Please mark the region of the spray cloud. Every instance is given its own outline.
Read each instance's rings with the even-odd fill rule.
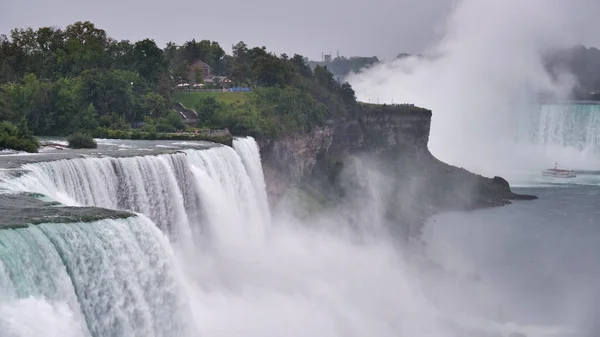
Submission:
[[[413,103],[433,110],[430,143],[431,152],[441,160],[484,174],[501,174],[510,176],[526,162],[542,167],[555,159],[533,154],[530,148],[522,143],[523,133],[540,93],[566,100],[575,82],[574,77],[566,73],[550,76],[544,65],[544,56],[558,49],[571,47],[583,38],[583,27],[589,27],[587,13],[599,5],[586,1],[572,1],[538,0],[524,1],[464,0],[456,3],[447,20],[444,37],[426,52],[424,58],[410,57],[383,64],[349,78],[360,100],[369,101]]]

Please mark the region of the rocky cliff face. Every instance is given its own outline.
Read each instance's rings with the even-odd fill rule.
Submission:
[[[259,141],[269,197],[274,205],[291,188],[307,188],[329,199],[343,199],[360,189],[360,184],[347,183],[361,178],[349,176],[347,172],[358,172],[350,168],[357,163],[356,159],[371,166],[388,178],[391,186],[387,191],[388,208],[394,210],[387,215],[391,224],[399,224],[403,231],[409,234],[418,232],[425,218],[433,213],[448,210],[459,210],[507,204],[509,199],[534,197],[519,196],[511,192],[508,184],[502,177],[486,178],[446,164],[433,157],[427,147],[432,112],[428,110],[406,105],[390,106],[369,106],[357,117],[331,122],[308,133],[290,134],[278,139]]]
[[[352,155],[368,153],[373,154],[381,154],[392,151],[405,151],[426,153],[430,127],[431,111],[410,106],[383,107],[372,111],[362,117],[328,122],[325,126],[315,128],[311,133],[292,133],[278,139],[259,141],[269,195],[274,202],[288,188],[303,182],[313,174],[318,161],[326,160],[342,162]]]

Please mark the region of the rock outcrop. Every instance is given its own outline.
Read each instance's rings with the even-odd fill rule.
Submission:
[[[341,173],[355,163],[352,158],[361,158],[363,162],[373,166],[393,183],[390,189],[389,207],[398,211],[391,212],[390,221],[401,225],[407,234],[419,232],[426,217],[434,213],[449,210],[466,210],[484,207],[504,205],[515,199],[532,199],[536,197],[518,195],[512,192],[507,181],[500,177],[487,178],[441,162],[430,153],[427,147],[432,113],[428,110],[409,105],[365,106],[360,116],[330,122],[307,133],[290,134],[278,139],[259,141],[268,195],[273,205],[291,188],[308,188],[329,198],[342,198],[355,191],[358,187],[348,183],[348,174]]]

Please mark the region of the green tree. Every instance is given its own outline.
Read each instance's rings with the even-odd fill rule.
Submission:
[[[110,40],[106,51],[106,55],[104,63],[104,68],[112,68],[131,71],[135,71],[135,67],[134,46],[130,41],[126,40],[118,41]]]
[[[165,60],[163,55],[163,51],[159,48],[152,39],[146,39],[141,41],[136,42],[133,49],[133,59],[136,71],[151,85],[155,85],[158,81],[160,74],[167,69]]]
[[[161,96],[159,94],[150,92],[146,94],[141,97],[140,106],[142,112],[141,114],[148,116],[152,118],[160,118],[166,116],[170,108],[167,101]]]
[[[343,100],[347,105],[355,105],[356,103],[355,91],[353,90],[351,86],[348,82],[345,82],[341,84],[340,89],[340,93]]]
[[[74,115],[71,121],[70,126],[71,130],[76,131],[91,131],[95,129],[98,125],[97,117],[97,113],[94,105],[90,103],[87,107],[83,109],[79,112]]]
[[[209,96],[202,99],[196,104],[195,109],[198,114],[198,125],[202,127],[203,126],[210,126],[214,125],[217,120],[218,115],[223,109],[220,103],[216,100],[214,96]]]
[[[12,149],[20,151],[36,152],[39,147],[38,140],[34,137],[31,134],[27,127],[27,122],[22,119],[19,123],[18,127],[8,121],[4,121],[0,122],[0,149]]]
[[[86,69],[96,68],[101,67],[104,59],[105,53],[110,41],[104,30],[96,28],[93,23],[88,21],[84,22],[77,22],[71,25],[67,26],[64,33],[66,41],[65,48],[58,52],[57,59],[62,65],[64,76],[76,76]]]

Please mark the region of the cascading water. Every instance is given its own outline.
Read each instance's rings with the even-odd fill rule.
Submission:
[[[542,105],[540,113],[536,116],[534,124],[538,128],[531,131],[531,140],[536,144],[547,146],[569,147],[580,152],[588,153],[592,155],[600,154],[600,105],[594,104],[560,104],[555,105]]]
[[[185,207],[195,216],[200,207],[198,197],[190,179],[191,173],[187,164],[185,154],[165,155],[124,158],[86,158],[37,163],[24,165],[22,168],[31,172],[16,179],[5,181],[2,185],[9,190],[41,193],[65,204],[75,206],[82,205],[135,211],[145,214],[151,219],[164,231],[174,238],[190,238],[189,217]]]
[[[264,235],[264,227],[268,222],[270,217],[268,208],[263,207],[267,203],[264,188],[258,193],[256,186],[261,183],[253,183],[247,169],[239,155],[231,147],[218,147],[206,151],[186,150],[187,156],[199,185],[201,197],[212,229],[221,233],[218,237],[225,240],[232,240],[236,238],[242,240],[248,240],[252,238],[258,238]],[[260,166],[260,157],[256,158]],[[250,165],[256,165],[255,161]],[[227,228],[234,225],[234,228]]]
[[[35,336],[35,330],[50,334],[57,331],[73,336],[193,336],[193,330],[174,257],[167,240],[148,219],[141,217],[131,217],[126,219],[116,220],[108,219],[90,223],[44,224],[16,229],[0,230],[0,281],[2,285],[0,297],[0,336]],[[34,328],[23,325],[26,318],[35,316],[40,309],[52,317],[42,317],[42,322],[53,324],[52,316],[60,316],[58,331],[56,326],[42,326]],[[19,308],[15,312],[9,308]]]
[[[533,180],[525,174],[525,179],[512,173],[521,171],[529,172],[529,176],[539,180],[539,171],[553,166],[557,163],[562,168],[587,171],[600,171],[600,105],[585,103],[573,103],[536,105],[521,107],[521,114],[515,115],[515,126],[512,136],[513,142],[511,147],[508,166],[512,166],[512,171],[505,175],[514,182],[523,182]],[[594,177],[587,177],[586,181],[595,184],[600,183],[597,178],[595,183],[589,180]]]
[[[448,320],[427,302],[392,240],[378,231],[381,215],[373,217],[359,210],[380,211],[386,196],[367,196],[357,204],[311,220],[310,226],[283,214],[270,215],[258,149],[252,138],[234,140],[234,149],[223,146],[202,150],[186,150],[182,153],[130,158],[86,158],[24,165],[25,174],[0,178],[0,187],[15,192],[39,192],[69,205],[88,205],[137,211],[153,220],[171,239],[171,245],[143,215],[122,220],[105,220],[91,223],[47,224],[15,230],[0,230],[0,256],[0,283],[2,287],[0,309],[0,327],[17,337],[35,334],[19,330],[32,310],[41,310],[47,315],[51,333],[78,336],[197,336],[196,331],[206,336],[413,336],[424,335],[433,337],[455,335],[439,323]],[[372,195],[385,190],[386,181],[365,174]],[[359,236],[371,236],[370,240],[356,240],[356,226],[361,226]],[[189,313],[180,293],[192,303]],[[182,249],[187,239],[191,240],[190,250]],[[23,313],[13,312],[12,307],[23,307]],[[343,219],[355,219],[350,225]]]
[[[257,201],[259,205],[261,213],[263,216],[266,223],[270,223],[270,214],[267,196],[266,193],[266,188],[259,150],[257,143],[252,138],[246,138],[244,139],[234,139],[233,143],[233,147],[241,159],[254,186],[254,189],[258,199]]]

